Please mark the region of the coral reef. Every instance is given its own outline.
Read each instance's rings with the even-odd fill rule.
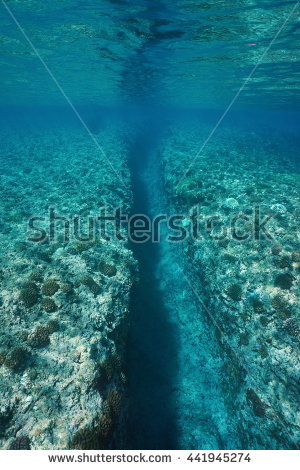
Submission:
[[[63,225],[58,222],[52,239],[49,230],[49,207],[54,207],[59,217],[79,214],[82,218],[93,215],[98,216],[99,206],[122,207],[123,211],[129,213],[132,199],[130,189],[116,186],[115,175],[108,173],[95,148],[81,131],[48,129],[43,131],[7,133],[1,130],[2,145],[0,152],[1,174],[0,209],[9,215],[5,230],[1,231],[1,291],[0,410],[8,410],[0,419],[0,449],[26,449],[111,448],[113,439],[118,435],[118,447],[123,446],[126,406],[121,403],[118,418],[109,407],[103,415],[99,414],[110,390],[120,390],[121,395],[126,385],[119,355],[124,356],[126,342],[118,340],[129,324],[128,311],[129,296],[136,264],[126,242],[93,240],[81,242],[85,229],[83,220],[78,237],[65,234]],[[109,149],[114,167],[119,170],[128,188],[130,183],[127,165],[126,130],[117,130],[107,126],[98,136],[105,148]],[[37,230],[28,231],[28,218],[36,213],[45,218],[39,227],[47,234],[40,240],[41,231]],[[100,270],[89,259],[105,261]],[[13,165],[8,155],[14,156]]]
[[[297,221],[299,213],[299,180],[297,164],[296,146],[292,148],[293,136],[288,140],[284,134],[275,136],[265,133],[251,135],[228,128],[219,132],[195,161],[191,172],[181,181],[184,169],[189,167],[190,155],[196,154],[201,135],[205,141],[204,126],[189,128],[177,125],[165,139],[160,150],[164,183],[168,203],[176,213],[186,214],[196,219],[198,226],[198,236],[188,236],[181,248],[185,272],[201,300],[200,308],[204,305],[213,320],[211,327],[216,329],[216,335],[224,352],[224,393],[228,396],[235,396],[235,406],[228,400],[228,410],[237,416],[243,448],[268,449],[295,449],[300,437],[300,424],[297,403],[297,385],[299,378],[299,277],[299,244],[297,240]],[[265,231],[260,228],[263,220],[267,220]],[[213,190],[214,196],[202,198],[203,194],[207,195]],[[218,232],[214,229],[218,226],[222,229]]]

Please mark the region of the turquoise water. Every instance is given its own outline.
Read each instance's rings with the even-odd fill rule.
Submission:
[[[76,449],[296,449],[299,442],[299,288],[299,101],[299,8],[296,2],[235,1],[145,0],[61,1],[15,0],[0,3],[1,235],[0,305],[1,309],[0,380],[0,448]],[[181,243],[166,242],[167,228],[162,225],[162,242],[137,243],[126,236],[127,225],[123,227],[125,239],[65,238],[74,216],[82,217],[82,233],[88,233],[88,217],[95,217],[104,205],[111,212],[119,206],[126,215],[143,214],[151,219],[160,214],[184,214],[180,227],[191,225],[193,211],[200,207],[199,221],[225,217],[226,222],[240,212],[249,217],[258,205],[264,215],[272,214],[270,226],[272,236],[240,245],[235,242],[187,240]],[[47,219],[51,207],[61,219],[52,238]],[[47,233],[44,239],[32,242],[31,217],[39,234]]]

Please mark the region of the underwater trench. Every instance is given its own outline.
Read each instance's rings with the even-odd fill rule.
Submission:
[[[155,274],[155,270],[159,257],[159,246],[150,241],[142,244],[132,243],[131,247],[139,264],[139,282],[135,286],[132,293],[131,308],[131,326],[129,338],[128,359],[129,389],[129,415],[127,448],[132,449],[177,449],[176,418],[170,392],[174,386],[177,368],[177,355],[178,347],[174,325],[169,322],[167,309],[164,304]],[[144,214],[150,216],[151,202],[145,177],[149,155],[157,140],[152,125],[152,131],[141,131],[132,148],[131,170],[134,199],[133,214]]]
[[[131,247],[139,264],[140,278],[132,293],[131,306],[131,323],[128,352],[129,404],[129,414],[127,436],[127,449],[219,449],[242,448],[238,434],[238,425],[227,408],[222,385],[224,378],[224,354],[216,338],[213,326],[202,311],[182,273],[181,260],[181,248],[167,242],[153,243],[151,241],[143,244],[132,243]],[[130,166],[134,199],[133,213],[151,215],[164,213],[163,192],[160,182],[160,165],[158,147],[162,133],[163,126],[158,127],[152,123],[141,130],[132,148]],[[235,401],[233,390],[232,403]]]

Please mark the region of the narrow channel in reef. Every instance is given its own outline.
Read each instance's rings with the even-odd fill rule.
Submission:
[[[167,233],[166,224],[161,223],[160,242],[132,243],[132,248],[140,267],[140,278],[134,289],[131,304],[131,331],[129,345],[129,394],[130,398],[129,417],[129,448],[218,449],[240,447],[235,417],[227,407],[224,396],[223,384],[224,380],[224,355],[216,340],[214,328],[193,292],[189,282],[190,272],[184,272],[185,268],[182,262],[182,243],[171,243],[166,240]],[[167,131],[166,124],[157,117],[143,124],[133,148],[130,167],[133,182],[134,214],[145,214],[153,221],[155,217],[172,215],[167,203],[162,182],[161,156],[159,152],[162,138]],[[229,401],[234,402],[234,386]]]
[[[129,383],[129,420],[128,447],[137,449],[141,448],[152,449],[177,448],[177,428],[172,393],[178,366],[178,339],[177,326],[171,319],[160,290],[155,270],[160,258],[160,246],[150,240],[145,243],[132,243],[131,246],[134,254],[139,263],[139,280],[135,285],[132,293],[131,308],[131,326],[129,338],[128,357]],[[131,171],[134,199],[133,214],[141,214],[150,217],[153,210],[153,201],[149,183],[148,168],[151,162],[152,155],[160,134],[157,127],[150,128],[145,126],[140,128],[131,152]]]

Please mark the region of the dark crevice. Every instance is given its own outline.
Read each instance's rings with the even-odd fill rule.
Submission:
[[[140,269],[140,279],[133,292],[131,304],[131,326],[128,353],[129,387],[129,406],[128,449],[177,449],[176,419],[175,408],[171,396],[177,375],[177,355],[178,347],[174,327],[168,320],[168,312],[163,302],[155,272],[159,256],[158,245],[150,241],[142,244],[132,243],[131,247],[139,263]],[[151,204],[144,178],[149,156],[159,135],[153,123],[145,127],[152,130],[142,130],[139,135],[132,149],[131,169],[134,198],[133,213],[150,215]]]

